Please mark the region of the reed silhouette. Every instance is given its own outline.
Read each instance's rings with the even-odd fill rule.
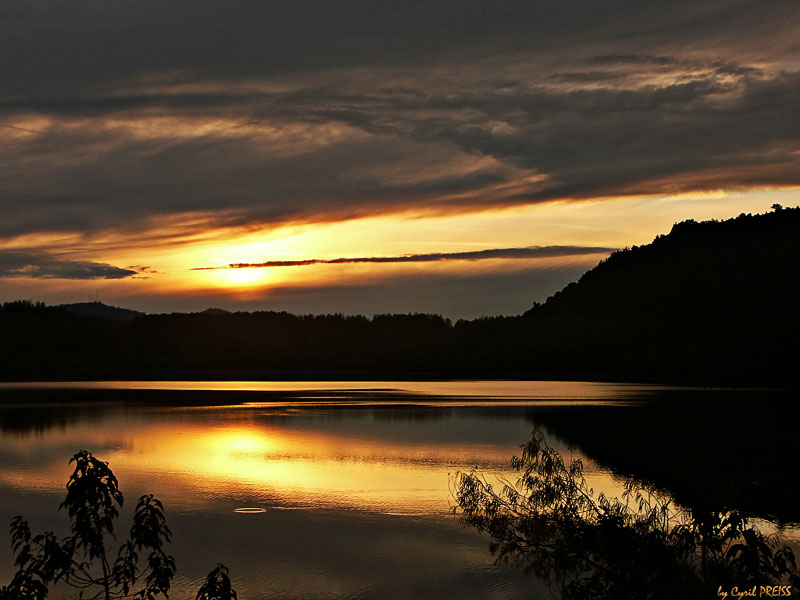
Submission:
[[[542,433],[536,430],[531,440],[522,447],[521,457],[513,457],[511,465],[520,474],[516,484],[506,482],[497,487],[476,472],[458,474],[454,482],[455,511],[463,524],[488,533],[492,538],[490,550],[498,562],[519,566],[542,579],[564,600],[664,598],[710,598],[721,590],[762,588],[790,594],[792,586],[800,586],[800,578],[792,549],[782,545],[776,536],[764,536],[742,512],[674,507],[670,498],[629,478],[621,498],[607,498],[601,493],[596,496],[587,483],[580,459],[565,465],[560,453],[548,445]]]
[[[65,509],[71,521],[71,534],[60,540],[52,531],[33,535],[27,521],[18,515],[11,523],[11,539],[17,570],[9,584],[0,588],[0,600],[44,600],[51,585],[60,583],[81,590],[80,598],[111,600],[123,598],[150,600],[168,597],[176,567],[174,558],[165,552],[165,545],[171,541],[171,532],[166,523],[162,503],[151,494],[141,496],[137,502],[128,539],[119,547],[115,558],[110,544],[114,537],[114,527],[124,500],[118,481],[106,462],[101,461],[85,450],[80,450],[69,462],[76,465],[67,483],[67,494],[59,509]],[[220,564],[209,575],[197,593],[196,600],[236,600],[237,596],[231,585],[227,568]]]

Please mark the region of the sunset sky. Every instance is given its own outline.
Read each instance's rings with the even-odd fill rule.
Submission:
[[[800,8],[797,0],[744,1],[500,0],[309,1],[305,0],[4,0],[0,5],[0,302],[24,298],[55,304],[93,299],[149,312],[193,311],[215,306],[231,310],[286,310],[298,313],[437,312],[453,318],[520,313],[581,275],[615,249],[647,242],[682,219],[726,218],[800,203]]]

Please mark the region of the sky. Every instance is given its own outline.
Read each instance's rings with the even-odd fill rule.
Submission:
[[[473,0],[257,0],[4,0],[0,5],[0,302],[25,298],[54,304],[95,300],[148,312],[198,311],[212,306],[233,310],[285,310],[296,313],[438,313],[454,319],[522,312],[577,278],[616,249],[648,242],[680,220],[722,218],[800,204],[800,2],[792,1]]]

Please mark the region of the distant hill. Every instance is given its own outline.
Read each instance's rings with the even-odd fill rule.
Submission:
[[[202,311],[202,314],[211,315],[228,315],[232,313],[224,309],[219,308],[215,307],[210,307]]]
[[[416,314],[363,316],[325,315],[295,315],[284,312],[238,312],[210,309],[200,313],[148,315],[95,302],[53,307],[23,300],[0,305],[0,379],[182,378],[367,377],[499,377],[674,381],[795,386],[800,352],[800,306],[797,293],[800,270],[800,208],[779,209],[764,215],[744,215],[725,221],[681,222],[649,244],[616,252],[577,281],[520,316],[484,318],[453,323],[437,315]]]
[[[73,314],[117,321],[129,321],[144,314],[140,312],[124,308],[107,305],[101,302],[85,302],[81,303],[64,304],[57,307]]]

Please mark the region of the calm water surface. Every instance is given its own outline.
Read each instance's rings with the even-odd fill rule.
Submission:
[[[15,514],[25,514],[35,531],[67,529],[66,515],[56,512],[69,473],[68,458],[84,447],[111,464],[130,507],[142,493],[153,493],[164,502],[174,541],[171,550],[178,562],[175,598],[192,598],[204,575],[220,561],[228,565],[240,598],[493,598],[550,597],[541,584],[510,567],[494,565],[487,549],[489,539],[460,526],[450,512],[453,474],[474,468],[500,477],[507,473],[508,460],[539,426],[553,445],[569,455],[584,458],[594,488],[613,493],[621,487],[612,464],[596,460],[571,439],[564,422],[584,414],[584,426],[605,415],[620,423],[654,395],[668,391],[665,387],[590,383],[534,382],[104,382],[100,383],[0,384],[0,523],[8,523]],[[13,573],[7,544],[0,544],[0,575],[5,582]],[[124,538],[129,515],[125,512],[118,528]],[[671,388],[672,393],[689,393],[688,388]]]
[[[548,399],[567,400],[616,400],[646,397],[654,392],[667,389],[682,390],[696,388],[633,383],[625,383],[542,381],[500,381],[457,380],[453,381],[200,381],[116,381],[22,382],[0,383],[0,390],[50,389],[71,390],[152,390],[199,391],[290,392],[301,396],[304,391],[315,393],[329,391],[334,393],[351,392],[385,392],[387,401],[410,395],[422,397],[426,402],[449,398],[459,400],[480,398],[492,400],[511,399],[544,400]]]

